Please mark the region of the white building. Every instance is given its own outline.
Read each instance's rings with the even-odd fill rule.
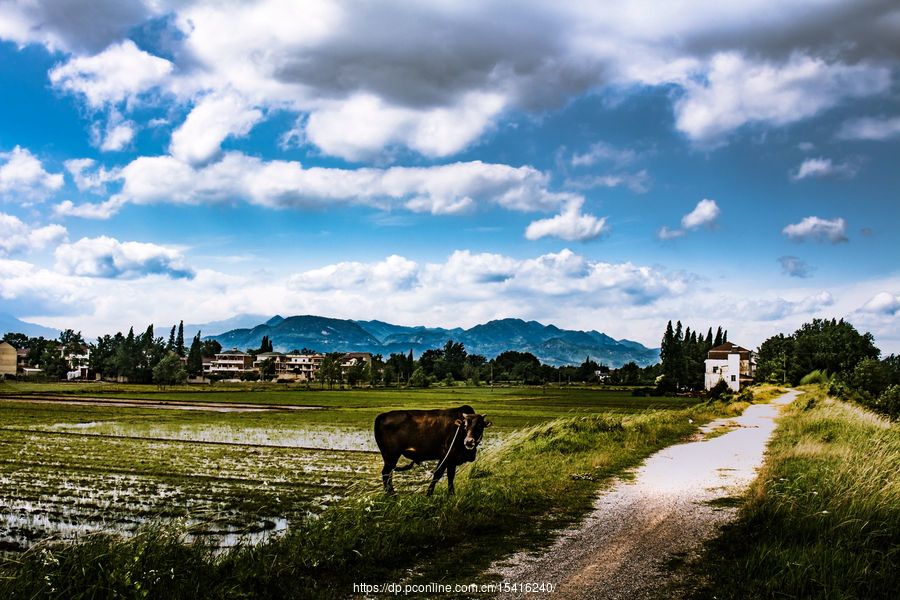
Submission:
[[[724,380],[730,389],[738,392],[742,387],[752,383],[755,372],[755,360],[751,351],[731,343],[727,342],[711,349],[705,362],[705,389],[709,390],[715,386],[719,381]]]

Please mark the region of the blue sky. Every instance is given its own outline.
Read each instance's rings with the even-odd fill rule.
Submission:
[[[66,2],[0,2],[0,312],[93,335],[136,325],[213,321],[241,313],[312,314],[435,326],[469,326],[491,318],[519,317],[656,344],[669,318],[700,328],[723,323],[733,339],[750,347],[816,316],[848,318],[888,352],[900,351],[900,201],[900,8],[883,1],[746,2],[734,7],[700,0],[663,6],[649,1],[597,8],[573,3],[522,2],[513,13],[503,3],[353,4],[337,2]]]

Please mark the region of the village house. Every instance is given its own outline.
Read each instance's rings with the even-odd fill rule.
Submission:
[[[705,389],[710,390],[720,381],[724,380],[730,389],[736,392],[745,386],[752,384],[756,366],[755,357],[751,351],[736,345],[729,341],[711,349],[705,362]]]
[[[314,379],[325,358],[323,354],[285,354],[280,362],[276,363],[276,373],[279,378],[293,378],[302,381],[310,381]]]
[[[11,377],[15,377],[17,369],[17,351],[12,345],[6,342],[0,342],[0,376]]]
[[[253,364],[255,360],[253,356],[236,348],[215,354],[215,359],[211,362],[209,373],[216,375],[238,377],[243,374],[254,370]]]

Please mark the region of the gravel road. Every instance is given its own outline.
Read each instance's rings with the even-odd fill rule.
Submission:
[[[703,427],[704,433],[723,425],[733,427],[727,433],[710,439],[693,441],[665,448],[652,456],[636,471],[633,480],[620,480],[599,496],[591,513],[579,524],[565,531],[548,547],[538,552],[520,553],[492,566],[490,571],[509,583],[546,582],[554,584],[554,593],[521,595],[528,598],[637,600],[658,598],[666,587],[666,559],[696,553],[704,541],[713,537],[720,526],[734,518],[737,509],[710,506],[709,501],[739,493],[750,484],[763,460],[764,449],[774,429],[779,407],[792,401],[799,392],[790,391],[769,404],[752,405],[739,417],[717,420]]]

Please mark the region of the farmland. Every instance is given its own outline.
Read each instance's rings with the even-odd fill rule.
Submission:
[[[378,489],[380,461],[371,436],[371,423],[377,413],[396,408],[437,408],[469,404],[489,416],[496,426],[485,439],[486,448],[495,447],[517,430],[564,416],[641,413],[653,409],[678,409],[690,405],[692,400],[633,397],[628,391],[566,388],[442,388],[430,390],[363,390],[325,391],[279,388],[274,386],[190,388],[162,391],[149,387],[96,384],[77,386],[4,383],[0,385],[0,506],[5,519],[0,522],[0,548],[18,552],[49,536],[70,539],[95,531],[132,532],[148,522],[174,522],[193,537],[209,539],[221,546],[260,541],[346,496]],[[429,477],[424,466],[395,479],[401,492],[417,490]]]

